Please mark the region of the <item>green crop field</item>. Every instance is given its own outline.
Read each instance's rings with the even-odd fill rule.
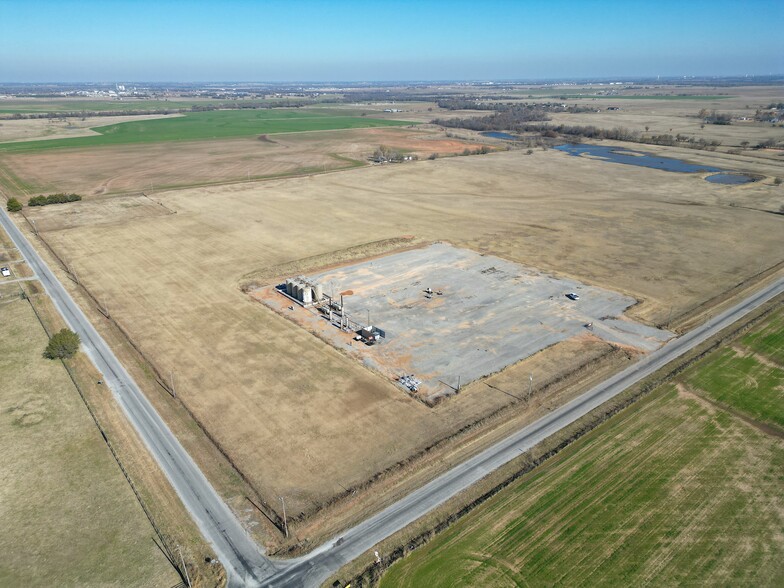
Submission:
[[[712,398],[737,409],[757,420],[768,423],[772,423],[784,428],[784,369],[762,364],[754,355],[743,356],[731,349],[723,349],[691,371],[684,377],[687,384]]]
[[[754,351],[763,355],[779,365],[784,367],[784,311],[779,311],[762,327],[757,329],[745,336],[742,340],[743,345]]]
[[[784,446],[779,438],[767,434],[687,392],[680,393],[675,385],[666,385],[589,434],[511,486],[403,560],[393,565],[382,578],[381,587],[430,586],[507,586],[550,585],[579,586],[612,585],[733,585],[784,586]],[[721,350],[704,360],[682,377],[682,381],[699,380],[700,388],[755,415],[778,420],[782,406],[782,369],[747,361],[730,350]],[[745,339],[758,342],[764,340],[781,320],[781,312]],[[744,391],[772,395],[762,402],[737,403]]]
[[[739,410],[753,419],[780,427],[784,430],[784,347],[784,311],[780,310],[767,321],[742,338],[732,349],[724,349],[715,353],[686,372],[683,377],[686,384],[701,394]]]
[[[55,148],[71,148],[153,142],[222,139],[253,136],[259,134],[267,134],[309,131],[409,125],[414,123],[357,116],[338,115],[327,109],[266,109],[262,110],[230,110],[201,112],[150,120],[128,122],[93,128],[100,135],[60,139],[30,141],[0,144],[0,152],[38,151]]]

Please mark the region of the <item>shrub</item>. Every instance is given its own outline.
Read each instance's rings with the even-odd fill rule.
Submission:
[[[10,212],[17,212],[22,210],[22,205],[15,197],[11,197],[7,202],[7,210]]]
[[[45,358],[52,359],[63,359],[72,357],[78,351],[80,343],[79,335],[64,327],[62,330],[52,336],[43,354]]]

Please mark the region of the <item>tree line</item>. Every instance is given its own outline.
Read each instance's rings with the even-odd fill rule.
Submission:
[[[73,202],[82,200],[82,196],[74,193],[69,194],[63,193],[57,193],[46,196],[43,195],[31,197],[28,201],[28,206],[32,207],[35,206],[44,206],[52,204]]]
[[[516,106],[504,111],[498,112],[488,116],[480,117],[445,119],[435,119],[431,122],[444,127],[463,128],[476,131],[517,131],[528,122],[535,121],[547,121],[551,119],[545,111],[537,107],[522,105],[524,106]]]

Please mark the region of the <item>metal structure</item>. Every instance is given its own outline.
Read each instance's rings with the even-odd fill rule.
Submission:
[[[309,280],[303,276],[287,279],[285,283],[285,293],[290,297],[296,300],[304,306],[317,305],[324,301],[323,286],[320,284]]]
[[[386,337],[385,331],[366,323],[362,323],[351,318],[345,310],[344,297],[354,295],[352,290],[341,291],[339,301],[333,296],[324,294],[324,289],[322,284],[309,279],[303,276],[286,279],[285,283],[278,285],[276,289],[282,294],[294,300],[304,307],[314,307],[323,314],[330,323],[345,332],[352,332],[360,334],[364,342],[370,345],[375,344]]]

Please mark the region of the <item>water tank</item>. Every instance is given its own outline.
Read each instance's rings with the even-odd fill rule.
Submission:
[[[312,301],[312,289],[308,286],[306,286],[302,288],[302,295],[301,299],[304,304],[310,304]]]
[[[293,285],[293,296],[298,300],[302,300],[302,287],[299,283],[295,282]]]
[[[293,289],[293,282],[291,279],[287,279],[286,282],[286,291],[288,295],[293,295],[294,290]]]
[[[314,300],[319,303],[323,298],[323,287],[320,283],[316,283],[313,287]]]

